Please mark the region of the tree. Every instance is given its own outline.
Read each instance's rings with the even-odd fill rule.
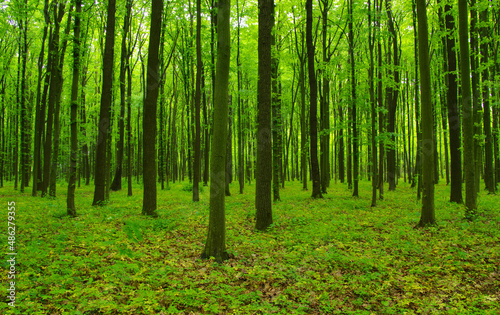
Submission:
[[[306,7],[307,14],[306,23],[306,43],[307,49],[308,67],[310,91],[310,119],[309,123],[310,127],[310,150],[311,168],[312,186],[313,184],[312,195],[313,198],[322,198],[320,182],[320,172],[318,163],[317,129],[317,84],[314,64],[315,54],[315,50],[313,42],[312,27],[313,27],[312,0],[306,0]]]
[[[239,4],[239,0],[236,0],[237,26],[237,54],[236,58],[237,68],[237,99],[238,121],[238,131],[237,129],[238,137],[238,172],[239,192],[243,195],[245,178],[244,177],[244,149],[245,145],[243,135],[243,113],[241,96],[242,84],[242,69],[240,49],[240,39],[241,17],[240,9]]]
[[[475,182],[474,149],[473,117],[471,99],[470,67],[469,52],[468,11],[467,0],[458,0],[459,20],[460,63],[460,72],[462,88],[462,118],[464,141],[463,153],[464,157],[464,164],[466,199],[465,203],[466,209],[466,217],[471,218],[475,213],[477,206],[477,192],[475,188]]]
[[[197,22],[196,31],[196,50],[197,62],[195,102],[195,135],[194,146],[193,177],[193,201],[199,201],[199,186],[201,174],[201,125],[200,120],[201,92],[201,78],[203,65],[201,51],[201,0],[197,0],[196,7],[197,12],[196,15]]]
[[[54,114],[54,108],[56,101],[57,88],[59,79],[57,68],[59,63],[59,38],[60,24],[64,13],[65,3],[52,2],[53,12],[52,10],[53,18],[53,27],[49,42],[49,55],[48,68],[50,72],[50,79],[47,77],[46,86],[48,86],[48,80],[50,80],[48,106],[47,111],[45,139],[43,153],[44,153],[43,160],[43,175],[42,196],[46,195],[48,190],[50,178],[50,171],[52,152],[52,143]]]
[[[46,104],[45,100],[42,101],[41,87],[43,78],[42,74],[43,70],[45,50],[45,44],[48,32],[48,26],[50,22],[49,11],[49,0],[44,0],[44,10],[43,8],[45,22],[43,30],[42,40],[40,52],[38,60],[38,72],[37,93],[35,115],[35,126],[34,137],[35,135],[33,158],[33,173],[32,196],[36,196],[38,190],[42,188],[41,167],[41,156],[42,134],[44,134],[44,116]]]
[[[153,0],[151,10],[151,20],[150,35],[148,53],[147,88],[146,97],[144,101],[143,122],[143,135],[144,139],[143,146],[143,175],[144,189],[142,215],[143,214],[155,217],[158,216],[156,211],[157,205],[157,194],[156,181],[157,177],[156,160],[156,141],[157,123],[156,119],[157,107],[157,102],[159,90],[159,80],[161,75],[159,71],[159,50],[162,22],[163,0]]]
[[[120,72],[119,76],[120,84],[120,111],[118,123],[119,135],[117,146],[115,173],[113,181],[111,184],[110,189],[114,191],[122,190],[122,175],[124,151],[125,133],[125,124],[126,96],[126,70],[128,66],[128,59],[127,38],[130,25],[132,1],[128,0],[126,3],[126,11],[123,25],[120,62]]]
[[[257,98],[258,102],[257,115],[257,154],[256,177],[256,229],[260,230],[264,230],[273,223],[272,216],[271,189],[272,173],[272,143],[271,120],[272,94],[271,90],[272,68],[272,31],[274,24],[274,0],[259,0],[259,14],[258,57],[259,61],[258,66],[258,85]]]
[[[82,1],[80,0],[75,0],[74,32],[73,43],[73,73],[71,93],[71,121],[70,125],[71,135],[71,149],[69,177],[67,199],[67,213],[71,216],[76,216],[75,198],[75,194],[77,170],[78,140],[77,129],[78,96],[79,84],[80,56],[80,20]]]
[[[208,234],[204,249],[201,255],[201,259],[207,259],[213,256],[219,262],[229,258],[226,248],[225,239],[225,191],[226,169],[226,147],[225,140],[227,136],[228,108],[228,92],[230,57],[230,0],[219,0],[219,4],[217,14],[217,23],[218,27],[217,36],[217,58],[214,97],[214,109],[213,114],[214,119],[210,171],[210,208]]]
[[[353,196],[357,197],[359,195],[358,191],[359,175],[359,145],[357,119],[356,89],[355,69],[354,46],[354,38],[353,21],[354,17],[353,12],[353,0],[349,0],[348,8],[349,12],[349,57],[351,68],[350,66],[351,77],[350,75],[351,93],[351,102],[350,106],[352,121],[352,140],[353,162],[353,168],[352,172],[353,180]]]
[[[21,16],[19,20],[20,33],[19,52],[22,60],[20,65],[21,69],[20,110],[20,120],[21,142],[21,184],[20,191],[24,193],[24,187],[28,187],[30,169],[29,156],[30,147],[29,138],[29,123],[31,120],[28,115],[28,106],[29,106],[27,98],[28,91],[26,81],[27,81],[26,74],[26,67],[28,55],[28,41],[27,37],[28,31],[28,1],[24,0],[20,5],[22,7]]]
[[[463,203],[462,194],[462,178],[461,139],[461,120],[458,107],[457,92],[456,58],[455,45],[455,39],[449,34],[455,31],[455,21],[451,11],[452,11],[451,5],[447,2],[445,5],[445,25],[447,33],[446,40],[447,70],[445,77],[446,84],[448,88],[447,93],[447,108],[449,128],[450,160],[450,202]]]
[[[431,225],[435,223],[434,206],[434,160],[433,119],[432,98],[429,54],[428,31],[426,7],[426,0],[416,0],[418,22],[419,58],[419,67],[421,78],[421,121],[422,131],[423,182],[421,218],[417,226],[422,227],[427,225]]]
[[[95,185],[93,205],[101,205],[106,201],[105,197],[106,175],[109,171],[106,167],[107,153],[106,155],[109,127],[110,129],[110,110],[112,102],[112,85],[114,58],[115,17],[116,5],[116,0],[108,0],[105,45],[103,59],[102,86],[101,102],[98,129],[98,142],[96,147],[95,166]]]
[[[490,90],[489,85],[490,75],[488,63],[489,59],[489,39],[488,39],[490,32],[488,26],[489,19],[488,6],[481,11],[480,16],[481,26],[479,31],[481,39],[480,44],[481,62],[484,66],[481,74],[482,82],[483,117],[483,122],[485,138],[484,151],[485,151],[484,168],[484,179],[487,191],[492,194],[495,193],[495,175],[493,165],[493,140],[491,126]]]
[[[372,174],[372,198],[371,205],[372,207],[376,206],[376,202],[378,181],[377,158],[377,144],[376,139],[377,135],[376,126],[376,113],[375,98],[374,75],[374,58],[373,54],[374,50],[376,36],[372,32],[372,14],[376,11],[371,9],[371,1],[369,0],[368,3],[368,24],[369,36],[368,36],[370,56],[370,63],[369,74],[370,84],[369,88],[370,98],[371,120],[371,134]]]
[[[282,151],[282,146],[281,141],[282,135],[281,128],[282,130],[281,113],[281,98],[279,86],[280,85],[279,70],[279,53],[280,47],[276,44],[279,40],[275,34],[273,34],[272,45],[273,48],[271,65],[272,73],[271,87],[272,91],[272,149],[273,175],[273,182],[272,186],[273,194],[273,201],[281,201],[279,192],[281,179]]]
[[[396,147],[395,131],[396,113],[398,101],[398,95],[400,79],[399,70],[399,56],[398,35],[396,31],[394,20],[392,13],[392,0],[386,0],[386,8],[388,20],[388,25],[390,36],[390,43],[388,49],[388,57],[390,61],[392,59],[393,70],[389,70],[389,74],[392,78],[395,84],[387,86],[388,100],[388,113],[387,120],[388,118],[387,131],[390,135],[392,142],[387,152],[387,177],[389,184],[389,190],[391,191],[396,189],[396,152],[395,145]]]

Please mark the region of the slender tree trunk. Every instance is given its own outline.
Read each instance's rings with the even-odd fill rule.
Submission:
[[[44,10],[45,24],[43,30],[41,49],[38,60],[38,74],[37,93],[35,117],[35,135],[33,159],[34,159],[33,166],[33,175],[32,196],[36,196],[38,190],[42,185],[42,179],[40,175],[41,167],[41,154],[42,136],[45,130],[44,125],[45,102],[42,102],[42,97],[41,90],[44,59],[46,37],[47,39],[48,27],[50,21],[48,9],[49,9],[49,0],[44,0]]]
[[[127,66],[126,68],[127,72],[127,100],[126,98],[127,106],[127,164],[128,190],[127,195],[132,197],[132,162],[133,158],[132,147],[133,146],[132,139],[132,119],[131,121],[132,113],[131,105],[132,95],[132,70],[129,63],[130,49],[127,58],[126,62]]]
[[[76,180],[77,170],[78,140],[77,130],[78,96],[80,62],[80,20],[82,0],[75,0],[74,32],[73,45],[73,73],[71,95],[71,121],[70,125],[71,135],[71,149],[70,164],[69,179],[67,197],[67,213],[71,216],[76,216],[75,197]]]
[[[226,169],[225,192],[225,196],[231,196],[229,185],[232,181],[232,167],[233,169],[232,160],[232,124],[233,120],[232,101],[232,96],[228,96],[228,127],[226,143]]]
[[[444,7],[440,6],[439,11],[439,20],[440,28],[444,35],[441,39],[442,47],[443,60],[444,82],[440,81],[440,85],[444,83],[446,93],[440,93],[441,109],[441,124],[443,132],[444,148],[445,162],[446,178],[446,182],[448,186],[450,183],[450,172],[448,144],[447,108],[448,104],[446,99],[448,92],[449,86],[449,82],[447,82],[448,62],[447,46],[446,23],[443,8]]]
[[[301,166],[301,170],[302,186],[303,190],[307,190],[307,178],[308,168],[307,157],[308,153],[307,146],[307,138],[306,115],[306,104],[305,75],[305,58],[302,58],[300,62],[300,67],[299,82],[301,93],[301,114],[300,118],[301,132]]]
[[[388,96],[388,119],[387,132],[391,134],[392,143],[387,152],[387,170],[389,187],[389,191],[392,191],[396,189],[396,165],[395,132],[396,114],[398,98],[399,72],[398,36],[394,25],[394,21],[392,15],[392,4],[391,0],[386,0],[386,8],[388,19],[388,25],[391,36],[390,44],[391,42],[393,47],[388,46],[389,56],[392,56],[392,62],[395,70],[389,72],[394,81],[395,87],[389,86],[387,90]],[[390,52],[392,47],[392,53]]]
[[[203,104],[204,126],[204,144],[205,142],[204,151],[204,164],[203,183],[204,187],[208,185],[209,178],[209,174],[210,146],[210,125],[209,121],[207,105],[207,101],[205,89],[205,83],[204,68],[203,66],[201,72],[202,70],[201,88],[203,92]]]
[[[244,148],[245,146],[243,136],[242,128],[243,122],[243,112],[241,104],[242,77],[240,53],[240,13],[239,0],[236,0],[237,25],[237,54],[236,58],[237,68],[237,97],[238,119],[238,174],[239,190],[240,194],[243,194],[245,178],[244,180]]]
[[[62,38],[61,49],[59,57],[55,64],[55,71],[58,78],[57,80],[54,115],[54,122],[52,144],[52,155],[49,186],[49,196],[56,197],[56,186],[59,151],[60,139],[60,113],[61,99],[63,84],[63,69],[65,56],[65,52],[67,47],[67,38],[68,40],[71,24],[71,19],[68,18],[64,33],[64,37]],[[71,3],[68,14],[70,16],[73,8]]]
[[[219,4],[217,17],[218,30],[217,35],[218,39],[216,71],[214,97],[214,116],[213,135],[210,174],[210,206],[209,223],[207,239],[201,257],[202,259],[213,257],[219,262],[229,258],[226,248],[225,237],[226,232],[225,223],[225,194],[224,190],[226,174],[226,144],[224,143],[227,136],[228,106],[228,91],[230,60],[230,0],[219,0]]]
[[[203,67],[201,51],[201,0],[196,0],[196,18],[197,22],[196,31],[196,49],[197,61],[196,68],[197,68],[196,77],[195,108],[194,107],[195,115],[195,131],[194,150],[193,173],[193,201],[199,201],[199,187],[201,171],[201,125],[200,121],[201,91],[202,69]]]
[[[468,13],[467,0],[458,0],[459,20],[460,63],[460,70],[462,89],[462,117],[464,140],[464,168],[465,174],[466,196],[465,204],[466,206],[466,217],[472,218],[476,210],[477,206],[476,202],[477,198],[477,192],[475,188],[474,181],[475,173],[474,160],[473,156],[474,150],[473,117],[471,98],[470,73],[469,45],[468,18]]]
[[[457,80],[457,58],[455,50],[455,39],[451,36],[446,36],[446,42],[447,70],[445,78],[448,89],[446,96],[446,100],[448,112],[448,117],[450,144],[450,202],[463,203],[462,194],[462,153],[460,149],[462,145],[461,133],[462,135],[460,113],[458,109],[458,101],[457,97],[458,93]],[[452,9],[450,4],[446,3],[444,7],[446,31],[449,33],[455,32],[455,19],[452,13]]]
[[[98,141],[96,149],[95,166],[95,185],[93,205],[101,205],[106,201],[105,197],[106,173],[110,172],[106,168],[106,157],[108,134],[110,127],[110,112],[112,101],[112,89],[114,45],[115,29],[115,16],[116,0],[108,0],[108,6],[106,34],[103,62],[102,87],[101,102],[98,129]]]
[[[470,14],[471,18],[470,23],[470,61],[471,83],[472,92],[471,96],[472,100],[473,120],[474,148],[474,163],[475,171],[474,183],[476,191],[476,196],[480,189],[480,179],[482,175],[482,149],[481,142],[482,131],[481,114],[480,115],[481,108],[479,90],[480,80],[480,72],[478,71],[479,63],[479,54],[480,54],[478,42],[478,18],[476,2],[475,0],[470,0]]]
[[[281,143],[280,139],[281,135],[281,102],[279,88],[279,49],[276,44],[276,35],[273,34],[272,43],[273,49],[271,65],[272,73],[272,146],[273,180],[273,201],[277,201],[281,200],[279,191],[281,178],[280,174],[281,158]]]
[[[379,135],[382,135],[384,133],[385,119],[384,111],[385,107],[383,101],[382,73],[383,70],[382,65],[382,45],[380,37],[381,28],[380,23],[381,10],[382,4],[381,5],[382,0],[379,0],[377,7],[378,14],[377,15],[377,31],[379,39],[378,40],[377,50],[378,52],[378,80],[377,95],[379,126]],[[383,201],[384,189],[384,155],[385,151],[384,142],[382,138],[379,141],[379,168],[378,179],[379,199]]]
[[[20,27],[22,40],[20,44],[21,56],[21,74],[20,117],[21,147],[21,187],[20,191],[24,193],[24,187],[28,187],[29,177],[29,171],[30,167],[29,160],[29,154],[30,148],[28,127],[31,132],[31,128],[28,124],[29,120],[26,96],[28,93],[26,90],[26,69],[28,50],[28,41],[27,37],[28,29],[28,20],[27,11],[28,1],[25,0],[23,4],[23,11],[25,15],[21,20]]]
[[[46,125],[47,126],[45,136],[43,164],[43,177],[42,196],[46,195],[48,191],[50,178],[50,171],[52,152],[52,143],[54,114],[54,108],[56,101],[57,87],[59,78],[57,69],[59,60],[59,39],[60,23],[64,14],[64,4],[53,3],[54,24],[51,39],[49,43],[50,82],[47,114]]]
[[[493,164],[494,163],[493,156],[493,143],[491,127],[490,87],[489,86],[490,75],[488,66],[484,66],[481,74],[482,82],[483,119],[483,122],[485,138],[484,151],[485,149],[484,172],[484,179],[486,188],[490,194],[495,193],[495,180]],[[489,22],[489,17],[488,8],[486,7],[480,14],[480,18],[481,26],[479,31],[481,39],[480,45],[481,61],[481,65],[488,65],[489,59],[489,40],[487,39],[490,35],[488,26]]]
[[[260,230],[264,230],[273,223],[272,214],[271,189],[272,173],[272,144],[271,121],[272,93],[271,89],[272,71],[272,31],[274,24],[274,0],[259,0],[259,20],[258,57],[259,61],[258,66],[258,97],[257,120],[257,155],[256,178],[256,229]]]
[[[426,4],[425,0],[416,0],[418,21],[419,57],[419,65],[421,77],[422,119],[421,120],[423,133],[422,134],[422,140],[423,146],[422,150],[423,160],[423,181],[422,204],[421,217],[418,226],[423,227],[427,225],[431,225],[435,223],[434,206],[434,176],[433,172],[434,164],[434,144],[432,128],[433,122],[432,97],[429,53],[428,32],[426,8]]]
[[[370,58],[370,66],[368,72],[370,83],[369,90],[370,98],[371,120],[371,150],[372,178],[372,195],[371,206],[376,207],[377,191],[378,181],[377,158],[377,147],[376,136],[377,138],[376,121],[375,93],[374,80],[374,47],[376,38],[375,34],[372,34],[372,15],[375,10],[372,11],[371,6],[371,0],[368,0],[368,23],[369,37],[368,35]]]
[[[318,161],[317,134],[317,83],[314,63],[315,55],[315,50],[313,42],[312,25],[313,21],[312,0],[306,0],[306,7],[307,14],[306,23],[306,40],[308,63],[308,67],[310,91],[310,119],[309,123],[310,127],[310,151],[312,183],[313,187],[312,192],[312,198],[322,198],[320,182],[320,173]]]
[[[418,47],[417,29],[416,25],[417,21],[416,12],[416,5],[414,0],[412,3],[413,18],[414,36],[414,44],[416,48],[414,53],[415,59],[415,116],[417,139],[417,151],[416,158],[414,175],[411,187],[417,187],[417,199],[420,199],[421,194],[422,172],[422,161],[421,163],[422,157],[422,135],[420,126],[419,122],[420,118],[420,97],[419,92],[420,88],[419,81],[419,72]]]
[[[159,47],[162,24],[163,0],[152,0],[150,37],[148,55],[147,91],[144,103],[143,124],[143,134],[144,138],[143,149],[143,171],[144,193],[142,214],[155,217],[158,216],[156,211],[157,205],[157,194],[156,181],[157,177],[156,162],[156,138],[157,124],[156,120],[157,106],[157,102],[159,90],[159,80],[160,76],[159,69]]]
[[[351,103],[352,127],[352,140],[353,162],[352,177],[353,175],[353,196],[357,197],[359,194],[358,190],[359,174],[359,145],[357,121],[356,87],[355,76],[354,42],[354,38],[353,21],[354,17],[353,12],[353,0],[349,0],[349,50],[351,69],[351,75],[350,79],[351,87]]]
[[[320,138],[321,180],[321,187],[322,193],[327,193],[326,189],[329,187],[330,177],[330,161],[329,163],[330,154],[329,150],[330,146],[330,114],[329,110],[330,80],[327,68],[322,71],[323,77],[323,94],[320,100],[320,111],[321,115],[320,122],[321,135]],[[328,42],[329,35],[328,34],[328,12],[331,5],[329,0],[321,0],[322,8],[322,40],[323,62],[325,66],[330,62],[330,45]]]
[[[117,149],[115,171],[113,182],[111,184],[110,189],[113,191],[121,190],[122,186],[122,175],[124,151],[125,133],[125,125],[126,93],[126,78],[127,56],[128,52],[127,45],[127,37],[130,26],[132,2],[131,0],[126,0],[126,10],[122,33],[121,53],[120,60],[120,72],[119,76],[120,84],[120,114],[118,122],[119,138],[117,145]]]

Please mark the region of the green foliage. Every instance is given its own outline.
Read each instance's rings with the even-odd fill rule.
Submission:
[[[312,200],[299,183],[290,183],[282,193],[282,202],[274,204],[275,224],[265,233],[254,231],[254,185],[248,185],[244,195],[236,194],[227,200],[227,244],[231,259],[222,264],[198,259],[206,237],[209,193],[200,194],[200,203],[192,203],[190,194],[182,193],[187,183],[174,183],[169,191],[158,191],[158,219],[141,216],[142,192],[134,186],[135,196],[127,197],[126,190],[113,193],[109,204],[101,207],[91,207],[92,187],[84,187],[75,191],[79,217],[72,218],[65,215],[65,195],[51,200],[31,197],[8,188],[0,190],[0,203],[16,200],[17,252],[17,306],[14,311],[5,304],[0,305],[0,314],[152,314],[156,313],[175,314],[271,314],[495,314],[500,306],[498,294],[500,250],[498,195],[482,195],[475,221],[463,220],[464,206],[448,203],[449,187],[440,184],[436,188],[437,226],[424,229],[413,229],[420,215],[420,203],[415,200],[415,191],[401,183],[396,192],[388,192],[377,208],[371,208],[368,193],[354,200],[343,184],[333,185],[324,199]],[[0,265],[0,281],[6,285],[8,265],[4,259]],[[360,181],[360,191],[370,191],[370,182]],[[1,233],[2,251],[6,251],[7,233]]]
[[[192,192],[193,190],[193,184],[191,183],[187,183],[182,187],[182,191],[188,192]],[[199,192],[202,193],[203,191],[203,185],[199,185]]]

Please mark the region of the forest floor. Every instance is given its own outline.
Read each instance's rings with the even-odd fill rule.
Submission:
[[[359,198],[353,198],[345,184],[332,184],[324,198],[317,200],[310,198],[310,191],[302,191],[299,182],[286,183],[286,188],[280,191],[282,201],[273,204],[274,225],[265,233],[254,230],[254,213],[255,183],[245,185],[245,194],[238,194],[236,181],[231,186],[232,196],[226,198],[226,245],[232,258],[222,264],[199,259],[207,233],[209,189],[204,187],[199,203],[192,203],[188,183],[171,184],[170,190],[158,191],[158,219],[141,216],[142,191],[139,185],[134,187],[134,195],[128,198],[126,189],[111,194],[111,202],[103,207],[92,207],[93,186],[78,188],[76,194],[78,218],[66,217],[66,184],[57,187],[59,194],[56,199],[34,197],[14,191],[10,182],[0,189],[1,219],[0,240],[3,259],[0,264],[0,283],[5,301],[10,281],[8,277],[9,263],[7,225],[8,202],[15,201],[16,245],[16,308],[0,303],[0,314],[304,314],[498,314],[500,307],[500,195],[480,194],[478,217],[472,222],[464,220],[464,206],[448,203],[449,189],[442,181],[436,187],[436,227],[413,229],[419,219],[421,207],[414,190],[401,181],[395,192],[388,192],[375,208],[370,208],[370,182],[361,181]]]

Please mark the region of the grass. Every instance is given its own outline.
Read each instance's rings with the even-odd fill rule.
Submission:
[[[158,194],[158,219],[141,216],[142,192],[139,186],[134,187],[134,196],[126,197],[126,189],[112,194],[110,203],[102,207],[92,207],[93,186],[76,189],[77,218],[66,217],[66,185],[59,186],[57,199],[34,198],[13,190],[10,182],[0,190],[0,202],[5,224],[0,238],[2,252],[7,253],[7,202],[16,201],[16,309],[2,302],[0,309],[1,314],[317,314],[496,314],[500,308],[500,196],[480,194],[478,218],[471,222],[464,220],[464,207],[447,202],[450,188],[440,184],[436,188],[436,226],[424,229],[414,229],[420,214],[420,205],[413,190],[401,181],[396,192],[387,192],[376,208],[370,208],[370,183],[363,181],[360,185],[361,198],[353,198],[344,184],[333,184],[323,200],[310,199],[310,191],[302,191],[299,182],[287,183],[281,193],[282,201],[273,204],[274,225],[265,233],[254,230],[254,211],[255,185],[246,185],[244,195],[237,194],[237,182],[231,185],[232,196],[226,199],[227,249],[233,258],[222,264],[199,259],[207,233],[209,189],[204,188],[199,203],[192,203],[187,183],[176,183]],[[0,264],[0,283],[7,289],[8,256]]]

